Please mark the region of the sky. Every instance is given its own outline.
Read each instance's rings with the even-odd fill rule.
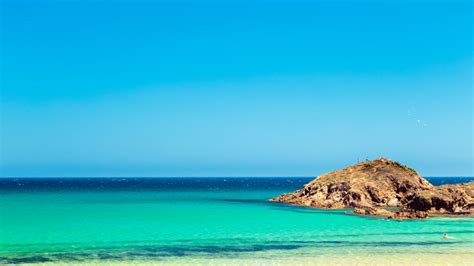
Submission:
[[[314,176],[364,160],[385,156],[415,168],[424,176],[474,176],[473,165],[473,9],[471,1],[355,1],[345,0],[325,1],[198,1],[73,1],[26,1],[0,0],[1,54],[0,177],[58,177],[141,176],[145,177],[204,176]]]

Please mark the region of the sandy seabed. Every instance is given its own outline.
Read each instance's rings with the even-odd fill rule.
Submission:
[[[254,258],[248,257],[240,258],[178,258],[159,260],[131,260],[109,261],[105,260],[73,262],[52,262],[28,264],[21,265],[42,265],[46,266],[61,265],[82,265],[86,266],[93,265],[117,265],[121,266],[132,265],[328,265],[332,266],[339,265],[430,265],[459,265],[474,266],[474,250],[473,252],[450,254],[387,254],[379,255],[375,254],[362,256],[358,255],[332,256],[310,256],[298,257],[276,258]]]

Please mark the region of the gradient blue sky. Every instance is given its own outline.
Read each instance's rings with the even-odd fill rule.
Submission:
[[[473,175],[473,141],[472,42],[473,8],[470,1],[127,1],[1,1],[1,176],[312,176],[365,159],[385,156],[410,165],[426,176]]]

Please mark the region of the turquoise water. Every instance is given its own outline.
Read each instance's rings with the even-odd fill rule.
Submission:
[[[275,256],[308,255],[332,253],[350,254],[407,252],[411,253],[474,252],[474,218],[434,218],[422,221],[389,221],[371,217],[361,217],[345,214],[345,210],[318,210],[267,202],[268,198],[294,190],[311,179],[304,178],[296,179],[273,178],[269,179],[186,179],[144,181],[139,179],[127,180],[121,179],[94,181],[48,180],[31,182],[11,179],[1,181],[0,211],[0,263],[43,262],[49,261],[76,262],[92,260],[164,260],[176,257],[204,257]],[[442,183],[457,181],[452,179],[440,179],[436,181]],[[442,239],[441,234],[450,234],[454,239]]]

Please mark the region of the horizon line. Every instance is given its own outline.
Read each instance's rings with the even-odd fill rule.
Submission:
[[[39,177],[31,176],[14,177],[4,176],[0,176],[0,179],[38,179],[42,178],[57,179],[63,179],[96,178],[111,179],[118,178],[122,179],[143,178],[150,178],[148,179],[157,178],[155,179],[164,178],[220,178],[218,179],[225,178],[296,178],[316,178],[320,176],[320,175],[316,176],[50,176],[52,177],[44,176],[37,176]],[[474,176],[465,175],[449,176],[439,175],[441,176],[420,176],[426,178],[474,178]]]

